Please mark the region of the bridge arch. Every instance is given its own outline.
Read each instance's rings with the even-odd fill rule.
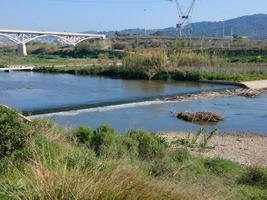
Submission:
[[[9,40],[16,43],[17,44],[22,44],[26,45],[28,43],[37,39],[39,39],[47,37],[53,37],[59,39],[65,43],[71,45],[75,46],[84,41],[94,39],[100,39],[96,37],[92,37],[82,38],[77,40],[73,40],[73,41],[69,38],[63,36],[57,35],[41,35],[35,36],[31,38],[24,40],[26,41],[21,41],[12,36],[0,33],[0,37],[1,36],[8,39]]]
[[[11,41],[17,43],[15,44],[20,44],[21,42],[15,38],[12,37],[8,35],[0,33],[0,36],[5,38]]]
[[[66,44],[75,46],[80,43],[86,40],[95,39],[105,39],[106,37],[105,35],[91,34],[76,33],[56,32],[47,32],[33,31],[13,30],[0,30],[0,37],[3,37],[17,44],[18,44],[18,52],[21,53],[26,56],[27,54],[26,44],[32,41],[40,38],[49,37],[53,37],[59,39]]]

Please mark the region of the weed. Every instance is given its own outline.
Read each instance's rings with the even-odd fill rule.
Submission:
[[[255,186],[259,186],[265,188],[267,188],[267,170],[265,168],[257,167],[248,167],[242,175],[239,181],[240,184],[250,185]]]

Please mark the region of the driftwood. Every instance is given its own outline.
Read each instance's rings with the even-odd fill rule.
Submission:
[[[224,120],[224,117],[221,115],[217,113],[207,112],[179,112],[181,113],[177,113],[176,115],[178,119],[181,119],[185,121],[194,122],[212,122],[216,123]]]

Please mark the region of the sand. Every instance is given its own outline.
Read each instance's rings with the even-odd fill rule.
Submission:
[[[203,152],[194,152],[206,158],[217,158],[217,157],[235,161],[243,165],[250,166],[267,166],[267,137],[259,135],[253,134],[239,133],[241,134],[219,134],[214,136],[210,141],[209,145],[215,147]],[[160,135],[167,139],[169,142],[174,141],[180,138],[186,138],[188,134],[186,133],[178,133],[172,132],[170,133],[160,133]]]

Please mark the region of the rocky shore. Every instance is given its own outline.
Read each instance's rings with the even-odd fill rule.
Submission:
[[[161,100],[170,101],[189,101],[205,99],[219,98],[235,96],[241,96],[250,98],[254,98],[261,94],[264,91],[262,90],[243,89],[236,89],[234,90],[229,90],[217,92],[203,92],[198,94],[194,94],[182,96],[176,96],[172,97],[164,98]]]

